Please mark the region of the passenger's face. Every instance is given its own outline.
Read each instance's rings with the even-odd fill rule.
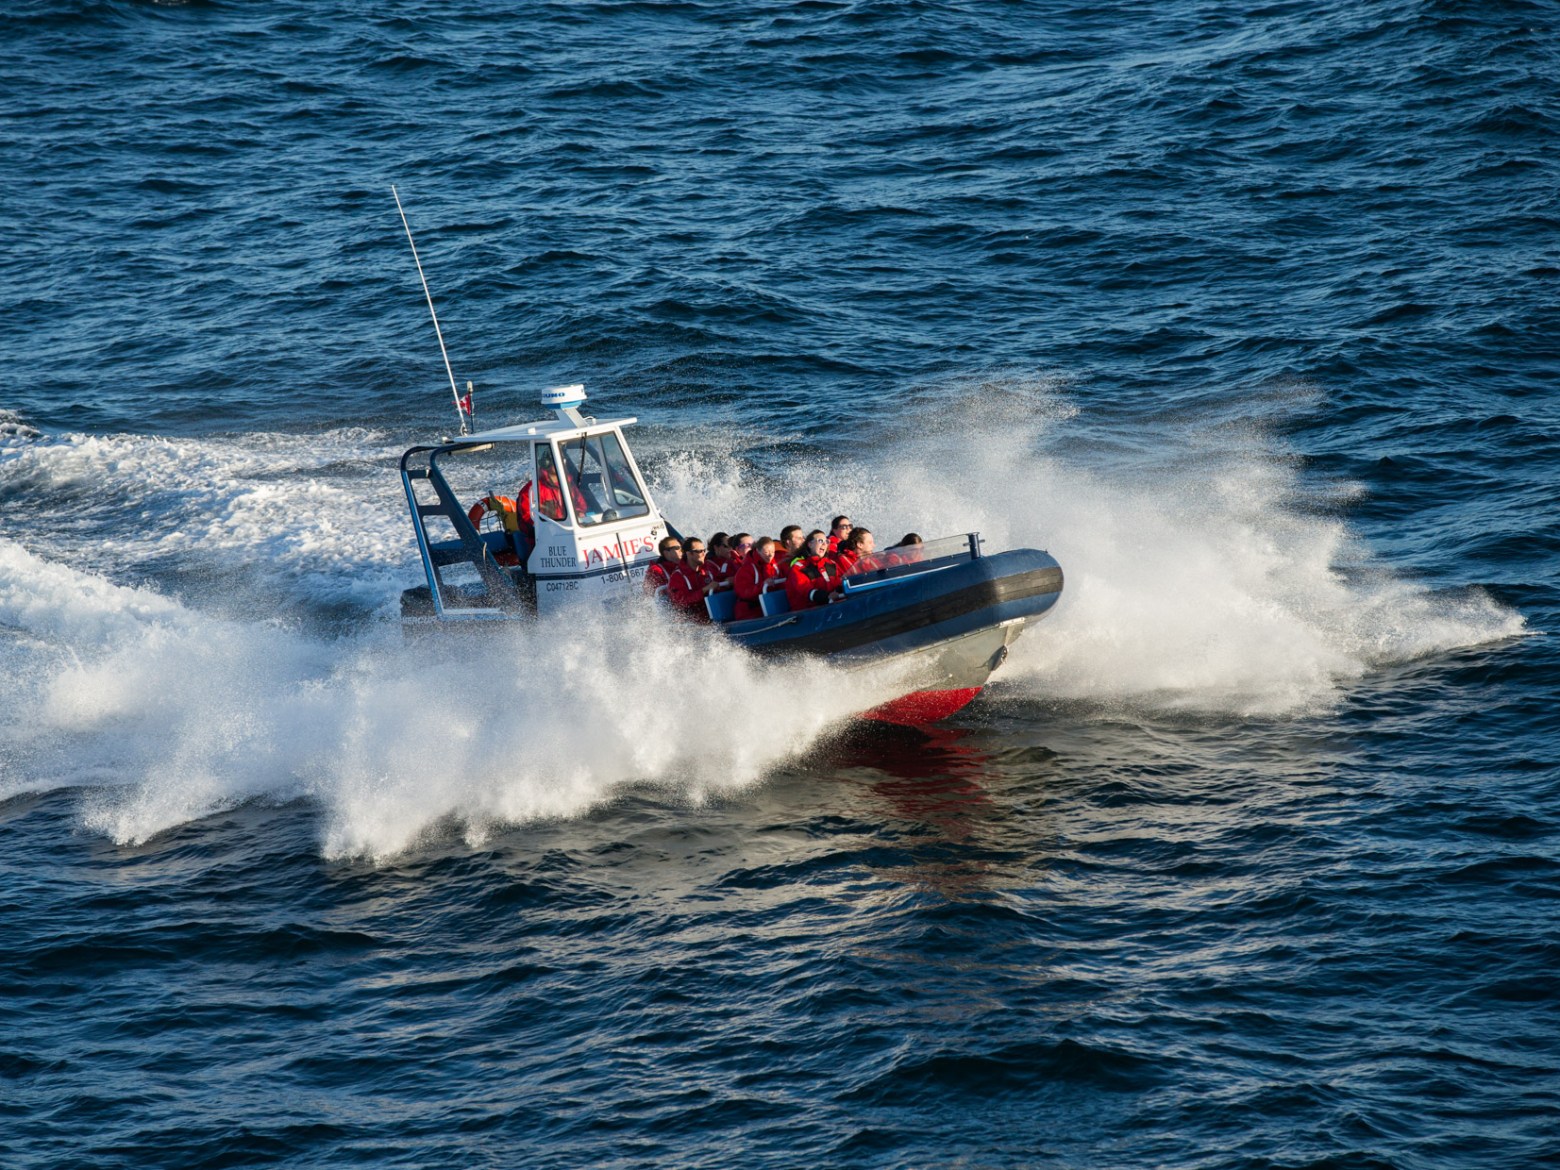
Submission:
[[[774,553],[774,546],[770,544],[760,546],[756,546],[754,550],[754,554],[761,561],[766,563],[773,559]]]
[[[867,533],[859,538],[859,542],[858,547],[860,554],[865,555],[871,554],[875,548],[875,539],[871,533]]]
[[[663,549],[662,555],[664,559],[671,563],[675,563],[681,561],[683,554],[681,544],[674,544]]]
[[[821,555],[827,551],[827,538],[821,534],[811,538],[807,543],[808,550],[814,555]]]
[[[698,565],[703,563],[707,554],[707,550],[702,543],[691,543],[686,546],[687,558],[690,564]]]

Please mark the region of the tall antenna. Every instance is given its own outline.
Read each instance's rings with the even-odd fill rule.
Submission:
[[[459,417],[461,434],[468,435],[467,418],[470,409],[470,393],[464,405],[459,394],[455,381],[431,296],[405,213],[394,184],[392,184],[392,193],[402,220],[422,285],[433,322],[449,380],[453,400]]]

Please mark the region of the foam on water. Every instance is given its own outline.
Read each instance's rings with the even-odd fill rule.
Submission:
[[[1335,703],[1345,684],[1375,667],[1514,636],[1525,629],[1521,615],[1477,591],[1444,596],[1391,573],[1350,531],[1335,503],[1351,486],[1310,483],[1270,426],[1255,422],[1156,429],[1138,445],[1096,445],[1085,454],[1067,447],[1076,414],[1056,381],[1004,381],[916,410],[921,428],[864,436],[848,461],[804,462],[766,483],[728,456],[729,439],[670,462],[661,489],[662,507],[697,531],[744,526],[775,531],[786,521],[814,522],[840,510],[873,529],[881,545],[912,529],[926,537],[979,529],[991,551],[1018,546],[1047,548],[1062,564],[1067,584],[1058,608],[1017,643],[1002,678],[1038,698],[1086,699],[1108,714],[1126,706],[1253,715],[1298,714]]]
[[[1084,5],[706,2],[374,5],[328,20],[317,4],[26,0],[7,5],[0,69],[7,183],[0,485],[0,792],[58,791],[0,801],[3,1170],[85,1165],[654,1164],[917,1166],[1416,1167],[1559,1165],[1560,1041],[1551,1021],[1560,820],[1554,638],[1514,637],[1521,621],[1467,587],[1481,583],[1540,630],[1560,625],[1555,478],[1555,5],[1542,2]],[[393,460],[452,424],[448,379],[388,182],[404,199],[459,386],[474,380],[483,426],[528,409],[539,386],[585,380],[599,414],[641,414],[659,499],[690,532],[817,522],[844,510],[886,539],[981,529],[989,544],[1050,547],[1069,577],[1060,606],[1020,640],[989,695],[935,736],[864,735],[808,747],[818,723],[865,700],[817,665],[767,669],[698,636],[646,622],[401,648],[391,620],[397,591],[420,576]],[[411,846],[393,865],[320,865],[317,854],[377,857]]]
[[[475,841],[494,823],[573,815],[612,797],[624,782],[657,782],[694,801],[728,786],[751,783],[842,717],[888,697],[885,683],[811,662],[772,666],[739,652],[710,631],[685,628],[653,613],[587,617],[569,626],[514,627],[420,645],[404,644],[388,630],[332,643],[272,625],[210,618],[144,589],[118,586],[0,544],[0,621],[17,635],[0,644],[8,675],[18,680],[0,768],[0,797],[62,785],[101,785],[86,800],[85,824],[121,842],[136,841],[246,799],[313,796],[324,808],[326,853],[382,856],[407,848],[439,821],[457,821]]]
[[[341,601],[372,607],[392,594],[416,558],[396,509],[404,506],[397,479],[389,469],[405,445],[373,431],[352,428],[311,435],[261,433],[242,436],[168,439],[155,436],[67,434],[34,441],[24,434],[0,447],[0,494],[12,502],[13,533],[55,558],[104,569],[118,578],[154,575],[174,561],[185,574],[223,576],[240,571],[254,589],[263,586],[302,605]]]
[[[755,779],[839,720],[888,696],[891,685],[814,664],[761,665],[708,631],[689,630],[651,615],[506,630],[406,646],[389,619],[325,637],[282,622],[233,615],[272,612],[262,600],[277,581],[319,605],[352,597],[366,612],[386,608],[416,574],[384,435],[335,431],[320,437],[257,435],[172,442],[137,435],[14,441],[0,465],[0,487],[43,512],[86,490],[122,519],[105,542],[77,518],[30,532],[32,549],[0,542],[0,656],[16,687],[0,765],[0,795],[63,785],[98,786],[85,801],[85,823],[119,841],[136,841],[242,800],[311,796],[323,806],[327,853],[382,856],[406,848],[443,820],[477,840],[495,823],[577,814],[635,782],[667,783],[686,799]],[[763,470],[764,440],[728,432],[647,436],[658,501],[685,531],[745,527],[756,533],[846,510],[888,542],[907,529],[931,536],[979,528],[992,547],[1047,546],[1062,562],[1068,583],[1059,608],[1020,641],[1002,677],[1008,689],[1037,698],[1081,700],[1103,714],[1129,708],[1271,715],[1308,712],[1336,702],[1349,682],[1377,666],[1520,634],[1522,618],[1479,593],[1442,596],[1387,572],[1318,495],[1340,487],[1308,484],[1267,427],[1205,428],[1194,441],[1069,450],[1075,413],[1055,384],[1040,381],[914,408],[915,426],[869,435],[843,456],[788,458]],[[87,552],[133,577],[171,555],[182,564],[237,564],[253,575],[174,598],[75,567]]]

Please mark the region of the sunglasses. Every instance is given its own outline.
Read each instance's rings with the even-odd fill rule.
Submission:
[[[704,555],[707,553],[707,549],[703,548],[690,548],[686,551],[691,555]]]

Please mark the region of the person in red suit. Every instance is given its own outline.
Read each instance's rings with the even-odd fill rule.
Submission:
[[[548,463],[541,468],[538,480],[538,495],[541,514],[549,519],[561,522],[565,520],[562,492],[555,469]],[[569,476],[569,491],[577,516],[583,516],[587,509],[587,503],[571,472]]]
[[[730,545],[730,537],[723,531],[712,536],[709,542],[709,550],[705,568],[716,591],[729,590],[740,563]]]
[[[880,559],[884,567],[917,562],[923,559],[924,551],[922,537],[912,532],[905,535],[897,544],[886,550]]]
[[[677,611],[693,619],[707,621],[708,614],[703,601],[713,590],[714,586],[705,567],[707,551],[703,542],[695,537],[687,540],[684,547],[685,555],[682,562],[670,574],[667,596]]]
[[[751,550],[740,566],[733,580],[733,586],[736,596],[733,620],[745,620],[762,616],[759,598],[772,581],[783,578],[784,569],[775,553],[777,543],[771,538],[763,537],[751,546]]]
[[[804,546],[806,538],[800,525],[788,524],[781,529],[776,549],[776,556],[785,571],[797,559],[805,557],[806,553]]]
[[[848,516],[840,515],[833,519],[828,537],[828,552],[832,554],[838,551],[839,547],[850,534],[853,527]]]
[[[518,525],[520,530],[525,536],[529,547],[534,547],[535,539],[535,526],[530,494],[531,480],[527,480],[519,488],[516,496],[518,516]]]
[[[657,547],[661,558],[649,566],[643,579],[643,586],[646,593],[652,595],[662,586],[669,586],[672,573],[681,566],[683,555],[682,543],[677,537],[668,535],[661,540]]]
[[[814,530],[805,541],[806,556],[792,564],[786,582],[786,590],[791,609],[797,611],[821,606],[838,599],[837,589],[840,577],[839,566],[828,556],[828,536],[820,530]]]
[[[881,566],[873,555],[875,547],[875,539],[869,529],[855,527],[832,556],[838,566],[842,577],[855,573],[865,573]]]

